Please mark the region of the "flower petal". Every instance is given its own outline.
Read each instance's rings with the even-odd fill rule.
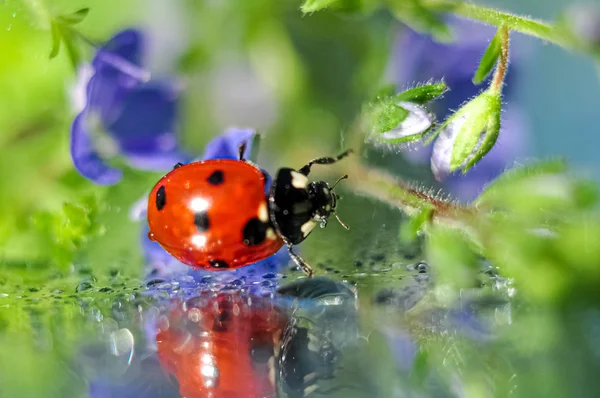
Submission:
[[[108,67],[113,68],[112,65],[106,63],[102,56],[97,56],[100,54],[109,53],[119,57],[137,66],[141,66],[143,61],[142,57],[143,51],[143,35],[139,30],[133,29],[127,29],[118,33],[114,36],[105,44],[100,48],[92,63],[93,67],[97,70]]]
[[[177,116],[177,93],[165,84],[157,83],[149,83],[135,88],[124,96],[115,111],[114,119],[106,127],[113,137],[120,141],[123,152],[146,153],[175,149],[177,143],[173,131]],[[168,148],[160,148],[160,145],[169,144],[165,136],[169,132],[172,138]]]
[[[86,125],[86,118],[87,112],[85,111],[76,116],[71,128],[71,154],[74,165],[80,174],[100,185],[112,185],[118,182],[122,177],[122,171],[109,166],[105,163],[93,146],[93,143]]]
[[[89,106],[101,114],[103,121],[110,122],[115,116],[112,108],[121,101],[124,95],[148,79],[149,73],[141,68],[142,56],[142,34],[135,30],[125,30],[114,36],[110,41],[97,51],[92,64],[95,73],[89,82],[87,89],[87,101]]]
[[[239,153],[239,148],[242,143],[246,141],[246,148],[245,155],[248,156],[252,150],[252,144],[253,138],[256,134],[256,130],[245,128],[230,128],[225,131],[225,133],[215,138],[206,146],[204,154],[201,158],[202,160],[217,159],[238,159]]]

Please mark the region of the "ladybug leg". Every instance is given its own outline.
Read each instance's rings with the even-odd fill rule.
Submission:
[[[312,164],[320,164],[322,165],[335,163],[340,160],[352,153],[353,153],[353,149],[349,149],[335,157],[327,157],[317,158],[312,160],[307,164],[297,171],[306,176],[310,173]]]
[[[293,246],[290,242],[286,242],[289,253],[293,261],[297,266],[299,268],[304,272],[306,273],[308,277],[312,277],[313,275],[313,270],[311,266],[303,259],[293,251]]]
[[[245,150],[246,152],[247,145],[246,141],[244,141],[239,145],[238,150],[238,156],[240,161],[244,161],[245,160],[244,156]]]

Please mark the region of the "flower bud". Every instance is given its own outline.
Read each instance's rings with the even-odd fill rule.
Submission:
[[[457,111],[445,121],[435,135],[439,135],[434,144],[431,162],[431,168],[437,180],[441,180],[445,176],[460,169],[465,172],[485,156],[494,145],[498,137],[500,129],[500,121],[502,102],[499,94],[489,90],[474,98]]]
[[[399,145],[404,149],[405,147],[422,142],[424,137],[431,131],[435,121],[435,116],[424,106],[429,102],[443,95],[447,89],[445,83],[430,83],[412,88],[396,95],[387,94],[384,98],[380,98],[370,106],[368,113],[369,131],[367,141],[379,144]]]

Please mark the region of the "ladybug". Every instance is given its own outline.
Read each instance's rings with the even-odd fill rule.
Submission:
[[[267,176],[254,164],[243,158],[246,147],[243,143],[239,149],[239,159],[214,159],[176,165],[174,169],[157,182],[149,196],[148,209],[149,238],[158,243],[169,253],[183,263],[196,268],[218,270],[239,268],[262,260],[274,254],[285,244],[294,263],[308,275],[312,276],[312,267],[293,251],[293,246],[303,241],[317,224],[325,225],[332,214],[344,228],[348,229],[336,214],[337,197],[334,191],[336,184],[348,175],[342,177],[331,186],[325,181],[309,181],[308,176],[313,164],[332,164],[349,155],[353,150],[347,150],[334,158],[326,157],[314,159],[298,170],[287,168],[280,168],[270,188],[266,193]]]

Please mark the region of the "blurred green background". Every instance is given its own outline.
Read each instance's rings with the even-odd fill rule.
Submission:
[[[126,26],[146,27],[153,37],[151,70],[158,76],[177,72],[185,89],[182,104],[181,132],[184,146],[199,154],[210,139],[231,125],[256,127],[265,135],[258,162],[273,171],[281,165],[301,165],[309,158],[333,154],[353,144],[355,119],[363,103],[381,84],[391,46],[400,27],[384,10],[366,19],[349,14],[324,12],[302,17],[297,1],[94,0],[86,1],[5,0],[0,7],[0,253],[0,398],[86,396],[86,383],[94,375],[79,371],[78,352],[118,303],[124,307],[120,328],[136,322],[137,306],[150,305],[138,296],[144,264],[139,248],[141,223],[129,220],[130,206],[147,192],[160,174],[126,170],[123,182],[108,188],[96,186],[73,170],[69,152],[69,128],[75,114],[70,95],[77,77],[64,52],[50,62],[51,40],[47,18],[89,6],[90,14],[79,27],[90,39],[105,40]],[[364,341],[350,361],[366,381],[356,396],[400,396],[401,387],[417,382],[424,368],[438,369],[447,385],[452,385],[457,371],[463,373],[468,397],[490,396],[488,385],[499,385],[496,396],[513,394],[515,368],[520,370],[521,396],[566,396],[565,392],[594,393],[595,383],[580,388],[576,376],[594,370],[572,346],[579,343],[579,320],[586,332],[597,330],[597,309],[582,306],[581,314],[564,310],[572,298],[598,304],[590,289],[566,298],[559,295],[578,282],[575,273],[594,270],[594,253],[582,256],[582,269],[563,266],[555,252],[522,271],[524,290],[542,310],[522,317],[505,337],[483,350],[438,325],[428,329],[415,322],[425,350],[420,350],[415,373],[405,379],[396,373],[393,356],[382,333],[369,333],[381,326],[396,333],[412,319],[397,319],[373,309],[373,294],[387,287],[414,288],[414,275],[405,273],[406,265],[423,257],[397,245],[398,228],[403,218],[397,210],[348,193],[339,214],[354,228],[349,233],[334,225],[303,246],[303,253],[324,275],[353,280],[361,289]],[[567,156],[578,172],[597,175],[595,118],[600,105],[600,80],[590,59],[528,38],[518,39],[529,55],[521,70],[515,99],[529,116],[532,157]],[[571,4],[567,1],[499,0],[488,3],[515,12],[552,19]],[[526,308],[513,312],[495,307],[490,316],[505,330]],[[563,251],[577,251],[587,240],[587,229],[575,231]],[[422,323],[431,322],[438,308],[433,304],[424,311]],[[526,240],[520,232],[509,236],[515,246]],[[448,267],[441,275],[450,281],[456,268]],[[431,294],[444,305],[444,290]],[[355,261],[361,261],[369,271],[358,270]],[[318,170],[314,175],[332,177],[326,170]],[[369,161],[385,163],[372,152]],[[560,382],[563,371],[573,384]],[[507,281],[499,291],[511,291]],[[431,337],[442,329],[443,339]],[[534,258],[528,252],[519,258]],[[568,373],[561,368],[569,362]],[[548,273],[538,271],[548,265]]]

